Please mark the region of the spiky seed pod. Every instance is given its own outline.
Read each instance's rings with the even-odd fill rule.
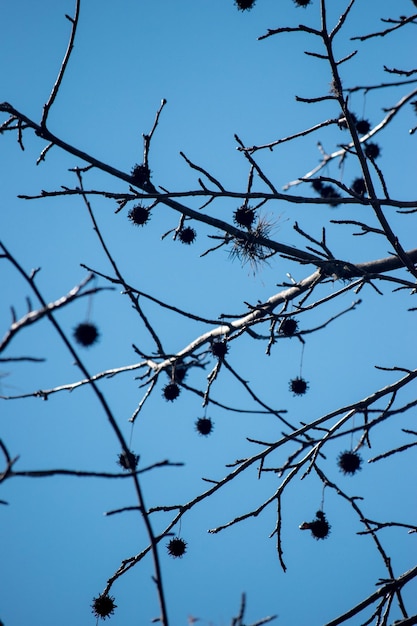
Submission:
[[[290,381],[289,386],[290,390],[294,395],[295,396],[299,396],[304,395],[307,391],[309,387],[308,383],[301,377],[297,377],[291,380]]]
[[[312,521],[310,524],[310,529],[313,537],[318,540],[327,538],[329,536],[331,527],[324,516]]]
[[[323,187],[323,182],[317,179],[312,181],[311,182],[312,186],[315,191],[319,193],[320,193]]]
[[[77,325],[73,333],[74,338],[76,342],[80,345],[84,347],[89,347],[98,341],[99,333],[97,327],[93,324],[88,322],[84,322]]]
[[[212,421],[211,418],[202,417],[197,419],[195,423],[196,429],[199,434],[204,436],[208,436],[212,431],[214,426]]]
[[[362,196],[366,193],[366,189],[365,180],[361,177],[354,179],[354,180],[351,186],[351,189],[357,194],[361,196]]]
[[[172,557],[177,558],[181,558],[185,554],[186,550],[187,544],[182,538],[178,537],[173,537],[175,538],[171,539],[167,545],[168,552]]]
[[[234,221],[238,226],[242,226],[250,229],[255,221],[255,214],[254,210],[247,206],[243,205],[237,209],[234,213],[234,218],[233,216]]]
[[[235,3],[238,9],[238,10],[242,11],[247,10],[251,10],[255,4],[256,0],[235,0]]]
[[[320,196],[323,198],[329,198],[333,197],[336,192],[335,188],[332,185],[328,184],[322,184],[322,185],[320,189]]]
[[[311,2],[311,0],[293,0],[297,6],[306,8]]]
[[[137,186],[141,187],[147,184],[150,180],[151,173],[149,167],[144,164],[135,164],[131,171],[131,175],[134,180],[134,184],[139,185]]]
[[[128,217],[134,225],[143,226],[148,222],[150,218],[150,211],[140,204],[138,204],[131,209],[128,213]]]
[[[172,382],[168,384],[163,388],[163,394],[166,400],[169,401],[174,401],[180,394],[180,387],[174,382]]]
[[[327,538],[329,536],[331,527],[327,520],[323,511],[317,511],[316,517],[313,521],[309,522],[304,522],[298,527],[302,530],[310,530],[313,537],[318,540]]]
[[[110,616],[114,614],[114,611],[117,606],[114,602],[114,598],[106,594],[103,594],[93,599],[92,607],[92,611],[97,618],[105,619]]]
[[[357,452],[349,451],[345,451],[339,454],[337,463],[341,471],[346,475],[354,475],[357,471],[361,470],[362,460],[360,456]]]
[[[135,470],[138,464],[139,456],[130,451],[127,453],[123,451],[122,453],[118,455],[118,464],[125,470]]]
[[[340,204],[338,200],[342,197],[337,190],[331,185],[326,184],[321,186],[320,192],[320,196],[325,199],[328,200],[328,204],[332,206],[336,206]]]
[[[371,128],[371,126],[368,120],[362,119],[356,121],[355,126],[357,131],[360,135],[364,135],[368,133]]]
[[[173,369],[172,378],[173,376],[174,382],[180,383],[183,382],[187,375],[187,366],[181,361],[177,361]]]
[[[346,120],[346,119],[343,115],[338,121],[339,128],[343,130],[346,130],[348,127]],[[358,120],[357,117],[354,113],[350,112],[350,115],[352,119],[352,121],[355,125],[355,127]]]
[[[279,330],[279,332],[285,335],[286,336],[292,336],[297,332],[298,326],[298,321],[291,317],[287,317],[282,320]]]
[[[211,351],[213,355],[214,356],[220,359],[224,358],[228,351],[228,346],[226,342],[221,340],[219,341],[213,341],[211,345]]]
[[[193,243],[195,241],[196,237],[196,232],[193,228],[189,227],[185,227],[179,231],[178,236],[179,240],[183,243],[188,245]]]
[[[364,151],[366,156],[371,159],[375,159],[380,155],[381,151],[379,146],[375,143],[370,142],[365,144],[365,149]]]

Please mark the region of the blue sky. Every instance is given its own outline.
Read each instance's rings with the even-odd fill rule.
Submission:
[[[231,0],[83,1],[75,49],[48,122],[51,132],[126,173],[142,159],[142,134],[149,131],[162,98],[168,99],[150,150],[153,183],[174,191],[198,188],[197,176],[178,154],[182,152],[222,181],[229,190],[246,189],[248,164],[236,150],[234,132],[248,145],[272,141],[339,114],[334,104],[308,105],[295,102],[294,94],[311,97],[327,92],[330,76],[325,63],[304,54],[304,50],[320,51],[319,44],[298,33],[257,40],[269,28],[300,24],[319,25],[319,0],[303,11],[288,0],[258,0],[252,12],[239,13]],[[332,492],[326,491],[325,508],[333,529],[328,541],[317,542],[297,528],[320,508],[323,488],[314,475],[294,480],[284,496],[283,544],[287,573],[281,571],[271,533],[277,520],[274,504],[257,517],[213,536],[206,532],[259,505],[279,487],[277,474],[268,473],[259,481],[255,468],[184,516],[179,531],[189,544],[185,558],[173,560],[160,548],[171,625],[186,625],[188,614],[201,618],[201,624],[225,625],[237,612],[242,591],[248,594],[247,622],[278,613],[280,624],[320,626],[372,592],[376,581],[387,574],[369,539],[355,534],[362,527],[349,506]],[[89,606],[122,561],[147,545],[143,524],[135,512],[106,517],[103,512],[136,503],[130,480],[56,478],[16,478],[3,484],[0,498],[10,503],[2,509],[0,619],[8,626],[32,623],[47,626],[96,623]],[[415,319],[407,309],[415,305],[404,291],[392,295],[388,284],[382,297],[369,287],[360,294],[364,303],[320,332],[308,335],[303,357],[303,374],[311,385],[307,396],[295,399],[288,391],[288,380],[299,374],[302,351],[298,339],[280,341],[267,358],[264,344],[242,336],[230,349],[229,361],[269,405],[286,410],[293,423],[312,420],[344,404],[352,403],[397,379],[397,373],[376,371],[374,365],[414,367]],[[115,215],[115,201],[98,198],[91,202],[101,230],[128,283],[175,306],[214,320],[223,313],[236,314],[276,293],[289,272],[298,281],[313,270],[276,257],[255,274],[223,250],[200,258],[213,244],[210,228],[197,224],[197,243],[188,247],[161,235],[177,226],[178,215],[159,205],[145,229],[131,227],[124,211]],[[142,477],[147,506],[185,502],[208,487],[201,478],[222,479],[228,463],[259,451],[246,437],[273,442],[281,436],[282,425],[269,415],[232,413],[212,406],[206,411],[216,425],[209,438],[197,437],[193,421],[204,414],[199,397],[184,393],[172,405],[161,398],[162,378],[132,430],[129,420],[144,392],[130,372],[101,383],[120,426],[144,466],[167,458],[186,466],[158,469]],[[42,165],[34,165],[44,143],[27,131],[22,152],[11,132],[0,137],[1,172],[0,238],[26,270],[40,266],[37,283],[47,301],[60,298],[87,275],[80,262],[108,275],[111,271],[82,202],[78,197],[23,201],[16,196],[77,185],[70,168],[84,164],[54,147]],[[46,403],[36,398],[0,402],[1,437],[18,460],[16,470],[58,468],[117,471],[118,444],[94,396],[85,388],[52,395]],[[0,27],[1,97],[38,122],[66,50],[73,1],[5,2]],[[368,465],[367,459],[410,441],[400,428],[413,428],[412,414],[400,416],[374,430],[371,450],[363,449],[364,469],[355,477],[344,477],[336,468],[337,455],[351,445],[350,437],[328,443],[323,469],[350,495],[364,496],[368,518],[412,523],[417,509],[407,486],[417,479],[411,451]],[[363,219],[364,207],[317,207],[274,201],[261,210],[274,223],[273,238],[293,246],[305,244],[293,230],[294,221],[316,238],[325,225],[329,245],[338,258],[359,262],[387,256],[391,251],[382,237],[351,237],[352,229],[329,223],[333,219]],[[18,395],[77,381],[82,377],[46,320],[18,335],[4,356],[30,355],[48,358],[44,364],[2,364],[1,394]],[[91,373],[138,362],[131,343],[150,353],[155,346],[125,297],[116,290],[95,295],[90,316],[102,333],[98,345],[80,354]],[[386,81],[381,66],[412,68],[416,50],[412,29],[365,42],[356,57],[342,66],[345,86]],[[383,150],[380,161],[392,198],[415,198],[415,136],[407,134],[417,118],[407,106],[378,140]],[[334,127],[255,157],[279,189],[319,163],[318,139],[329,153],[346,137]],[[158,614],[151,561],[146,558],[112,587],[118,608],[110,624],[146,624]],[[379,18],[410,14],[410,1],[378,2],[378,11],[358,0],[336,50],[341,57],[359,46],[348,37],[380,29]],[[144,303],[167,352],[177,352],[209,328]],[[5,262],[0,265],[2,334],[10,325],[10,304],[21,317],[26,311],[27,286]],[[353,93],[351,109],[376,125],[408,89]],[[380,533],[397,576],[413,565],[413,536],[399,528]],[[225,371],[213,387],[213,397],[227,404],[254,410],[253,402]],[[350,292],[302,316],[302,329],[315,328],[352,303],[357,296]],[[387,212],[405,248],[415,247],[414,216],[400,216],[390,207]],[[56,314],[67,335],[88,314],[89,304],[85,298]],[[86,188],[126,192],[127,185],[95,170],[84,177]],[[349,185],[359,170],[351,158],[340,171],[334,162],[323,172]],[[225,198],[207,208],[209,214],[230,222],[238,202]],[[204,371],[191,372],[188,382],[201,390],[213,361]],[[157,533],[170,521],[169,513],[152,516]],[[335,22],[344,2],[329,9],[329,22]],[[321,297],[342,286],[337,282],[316,292]],[[401,393],[401,403],[414,398],[409,387]],[[270,463],[278,465],[287,457],[282,449]],[[202,200],[190,197],[184,203],[198,209]]]

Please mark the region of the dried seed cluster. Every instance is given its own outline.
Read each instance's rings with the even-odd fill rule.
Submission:
[[[114,611],[117,606],[114,602],[114,598],[106,594],[102,594],[93,599],[92,607],[92,611],[97,618],[105,619],[110,616],[114,614]]]
[[[128,451],[127,453],[123,451],[122,453],[118,455],[118,463],[123,469],[128,470],[135,470],[138,464],[139,456],[134,454],[132,451]]]
[[[295,396],[299,396],[304,395],[307,391],[309,387],[308,382],[306,381],[301,377],[297,377],[291,380],[290,381],[289,386],[290,390]]]
[[[292,336],[297,332],[298,328],[298,321],[295,319],[291,317],[286,317],[288,318],[284,318],[280,325],[279,332],[284,335],[287,336],[291,337]]]
[[[356,120],[355,126],[358,133],[358,134],[363,135],[367,134],[370,130],[371,126],[368,120],[362,119],[357,121]]]
[[[349,451],[345,451],[339,454],[337,463],[341,471],[345,474],[353,475],[361,469],[362,459],[357,452]]]
[[[166,400],[169,401],[174,401],[180,394],[180,388],[177,383],[173,382],[171,382],[166,385],[163,389],[163,394]]]
[[[148,166],[144,164],[135,164],[131,171],[131,175],[134,181],[134,184],[139,185],[137,186],[142,187],[147,184],[150,180],[151,173]]]
[[[370,142],[365,144],[365,148],[364,151],[366,156],[371,159],[375,159],[379,157],[381,153],[381,150],[377,143]]]
[[[316,518],[310,522],[304,522],[298,527],[302,530],[310,530],[313,537],[318,540],[327,538],[329,536],[331,527],[327,520],[323,511],[316,511]]]
[[[329,184],[325,184],[318,179],[317,179],[312,182],[313,189],[323,198],[327,200],[329,205],[334,207],[340,204],[341,195],[335,188],[335,187]]]
[[[172,377],[174,381],[175,382],[179,382],[179,383],[183,382],[187,375],[187,369],[188,369],[186,364],[179,360],[178,360],[175,365],[173,369]]]
[[[199,434],[204,436],[208,436],[212,431],[214,425],[211,419],[211,418],[202,417],[197,419],[195,423],[196,429]]]
[[[243,205],[236,210],[233,215],[234,222],[239,226],[244,227],[251,229],[252,226],[255,220],[255,211],[248,206]]]
[[[179,231],[178,236],[179,240],[184,244],[190,245],[191,244],[195,241],[196,237],[196,232],[193,228],[189,227],[185,227]]]
[[[138,204],[131,209],[128,213],[128,217],[132,223],[138,226],[143,226],[148,222],[150,218],[150,214],[149,210],[142,205]]]
[[[99,333],[97,327],[93,324],[88,322],[84,322],[77,325],[73,333],[74,338],[76,342],[80,345],[84,347],[89,347],[98,341]]]
[[[211,345],[211,351],[213,355],[214,356],[220,359],[224,358],[228,351],[228,346],[226,342],[222,340],[218,341],[213,341]]]
[[[366,191],[366,188],[365,181],[361,176],[360,178],[356,178],[352,183],[351,188],[355,193],[361,196],[365,195]]]
[[[239,10],[243,11],[252,9],[256,1],[257,0],[235,0],[235,3],[238,9]]]
[[[173,537],[175,538],[171,539],[167,545],[168,552],[172,557],[176,558],[180,558],[186,553],[187,544],[182,538],[178,537]]]

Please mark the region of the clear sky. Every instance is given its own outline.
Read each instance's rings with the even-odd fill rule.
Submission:
[[[290,0],[258,0],[251,12],[238,12],[232,0],[82,0],[75,48],[49,120],[49,129],[57,136],[123,172],[142,161],[142,133],[149,133],[162,98],[167,100],[149,152],[153,183],[171,191],[198,189],[198,173],[187,166],[180,151],[235,192],[247,189],[248,164],[236,149],[235,132],[247,146],[270,142],[338,115],[335,103],[297,104],[293,96],[316,97],[328,92],[330,77],[326,63],[303,52],[322,52],[318,42],[299,32],[257,41],[271,27],[319,24],[319,0],[302,10]],[[283,497],[283,546],[287,572],[281,570],[272,533],[276,523],[275,503],[258,516],[215,535],[206,532],[260,505],[278,489],[280,477],[271,472],[259,479],[254,467],[219,493],[195,507],[175,530],[189,543],[183,559],[170,559],[162,543],[160,553],[171,625],[185,626],[189,615],[200,618],[202,625],[225,626],[237,612],[242,591],[248,594],[247,623],[275,613],[281,626],[321,626],[374,591],[376,581],[387,571],[369,539],[355,534],[363,528],[348,504],[327,490],[324,507],[333,530],[327,541],[316,541],[298,525],[311,520],[322,503],[322,485],[314,474],[293,481]],[[104,512],[136,504],[130,480],[64,477],[37,479],[19,477],[2,484],[0,498],[10,505],[1,507],[0,572],[0,618],[6,626],[96,624],[89,605],[124,559],[136,554],[148,544],[142,520],[134,511],[107,517]],[[356,401],[398,378],[398,373],[377,371],[374,366],[415,367],[415,314],[406,310],[416,304],[404,290],[392,295],[388,284],[381,296],[368,286],[358,297],[351,292],[302,316],[302,330],[314,329],[361,297],[364,303],[323,330],[306,336],[305,350],[296,338],[279,342],[267,358],[264,343],[244,336],[230,349],[229,362],[269,406],[288,410],[288,419],[299,424]],[[91,202],[102,233],[127,282],[163,301],[211,320],[225,314],[239,314],[278,291],[277,284],[309,275],[313,269],[276,257],[256,273],[222,250],[200,257],[217,242],[208,236],[219,232],[196,223],[197,242],[189,247],[162,235],[178,226],[178,214],[160,205],[145,228],[135,228],[112,200],[96,197]],[[133,428],[128,422],[145,392],[133,371],[100,383],[123,433],[139,457],[141,467],[167,459],[185,467],[159,468],[142,477],[146,506],[185,503],[208,487],[202,478],[220,480],[227,472],[225,465],[260,451],[247,437],[269,442],[281,438],[282,425],[270,415],[237,413],[210,406],[206,412],[216,424],[211,437],[198,437],[193,422],[204,414],[199,397],[185,392],[172,404],[162,399],[162,377]],[[24,133],[24,153],[10,132],[0,137],[0,238],[27,271],[40,267],[36,282],[48,302],[63,296],[87,275],[81,263],[107,275],[112,273],[80,197],[25,201],[16,197],[78,184],[70,168],[85,164],[53,147],[44,164],[35,165],[44,143],[30,132]],[[95,397],[85,388],[51,395],[47,402],[34,398],[0,402],[0,436],[17,462],[16,471],[59,468],[117,472],[118,443]],[[65,53],[75,2],[66,0],[3,0],[0,27],[0,98],[38,122]],[[322,466],[347,494],[364,497],[369,519],[414,523],[417,505],[409,487],[417,478],[412,450],[369,465],[366,460],[411,441],[401,428],[413,429],[413,415],[407,413],[375,430],[360,474],[344,477],[337,468],[337,455],[358,442],[348,437],[328,444]],[[345,87],[387,81],[382,65],[411,69],[416,61],[415,27],[360,44],[349,37],[382,29],[380,19],[412,14],[411,0],[372,3],[358,0],[335,48],[341,57],[359,48],[357,56],[341,66]],[[89,315],[101,332],[98,345],[80,354],[92,374],[138,362],[132,343],[149,355],[156,347],[126,298],[115,289],[63,308],[56,317],[67,334]],[[272,238],[289,245],[306,245],[293,229],[295,221],[316,239],[325,225],[328,244],[337,258],[359,263],[391,254],[387,241],[378,236],[352,237],[353,228],[329,223],[333,219],[363,219],[364,207],[329,207],[273,202],[261,209],[273,225]],[[2,357],[27,355],[47,358],[44,363],[1,363],[0,393],[9,397],[74,382],[83,377],[45,319],[17,336]],[[382,167],[393,199],[415,199],[415,136],[408,133],[417,118],[408,105],[380,137]],[[321,160],[317,140],[330,153],[346,138],[342,131],[334,127],[255,156],[278,189],[312,169]],[[117,606],[111,625],[146,624],[159,613],[149,557],[116,582],[112,589]],[[145,312],[154,323],[167,353],[176,353],[209,328],[143,301]],[[27,312],[26,296],[39,305],[15,271],[3,261],[0,266],[2,336],[10,326],[10,305],[19,317]],[[408,90],[404,88],[352,93],[351,110],[375,125]],[[415,564],[415,536],[400,528],[380,532],[397,576]],[[255,411],[255,404],[225,370],[213,386],[213,398],[225,404]],[[415,247],[415,217],[397,215],[391,207],[386,211],[405,248]],[[95,170],[85,175],[85,188],[124,192],[129,186]],[[354,160],[348,158],[342,169],[334,161],[322,172],[348,185],[360,173]],[[240,201],[226,198],[206,208],[208,214],[230,222]],[[311,386],[305,397],[292,397],[287,383],[299,374],[302,355],[302,373]],[[206,369],[192,372],[186,382],[201,390],[214,363],[208,355]],[[329,22],[334,24],[347,2],[330,2]],[[160,533],[172,517],[160,512],[151,518]],[[275,453],[270,466],[280,466],[292,449]],[[195,210],[203,204],[198,197],[183,200]],[[336,282],[318,292],[321,297],[342,286]],[[414,398],[409,387],[401,394],[401,403]],[[293,190],[311,196],[311,188]]]

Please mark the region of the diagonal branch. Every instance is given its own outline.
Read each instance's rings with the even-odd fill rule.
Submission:
[[[386,583],[380,587],[372,594],[342,615],[328,623],[324,626],[338,626],[359,613],[373,603],[387,595],[391,594],[395,591],[400,589],[411,580],[417,577],[417,566],[395,579]]]
[[[64,76],[65,71],[71,55],[74,46],[74,42],[79,18],[80,4],[80,0],[76,0],[76,4],[74,18],[70,18],[67,14],[66,17],[72,24],[71,34],[66,52],[58,75],[48,100],[44,105],[41,126],[45,128],[49,111],[55,100]],[[42,161],[46,153],[44,151]],[[48,146],[48,148],[52,146]]]

